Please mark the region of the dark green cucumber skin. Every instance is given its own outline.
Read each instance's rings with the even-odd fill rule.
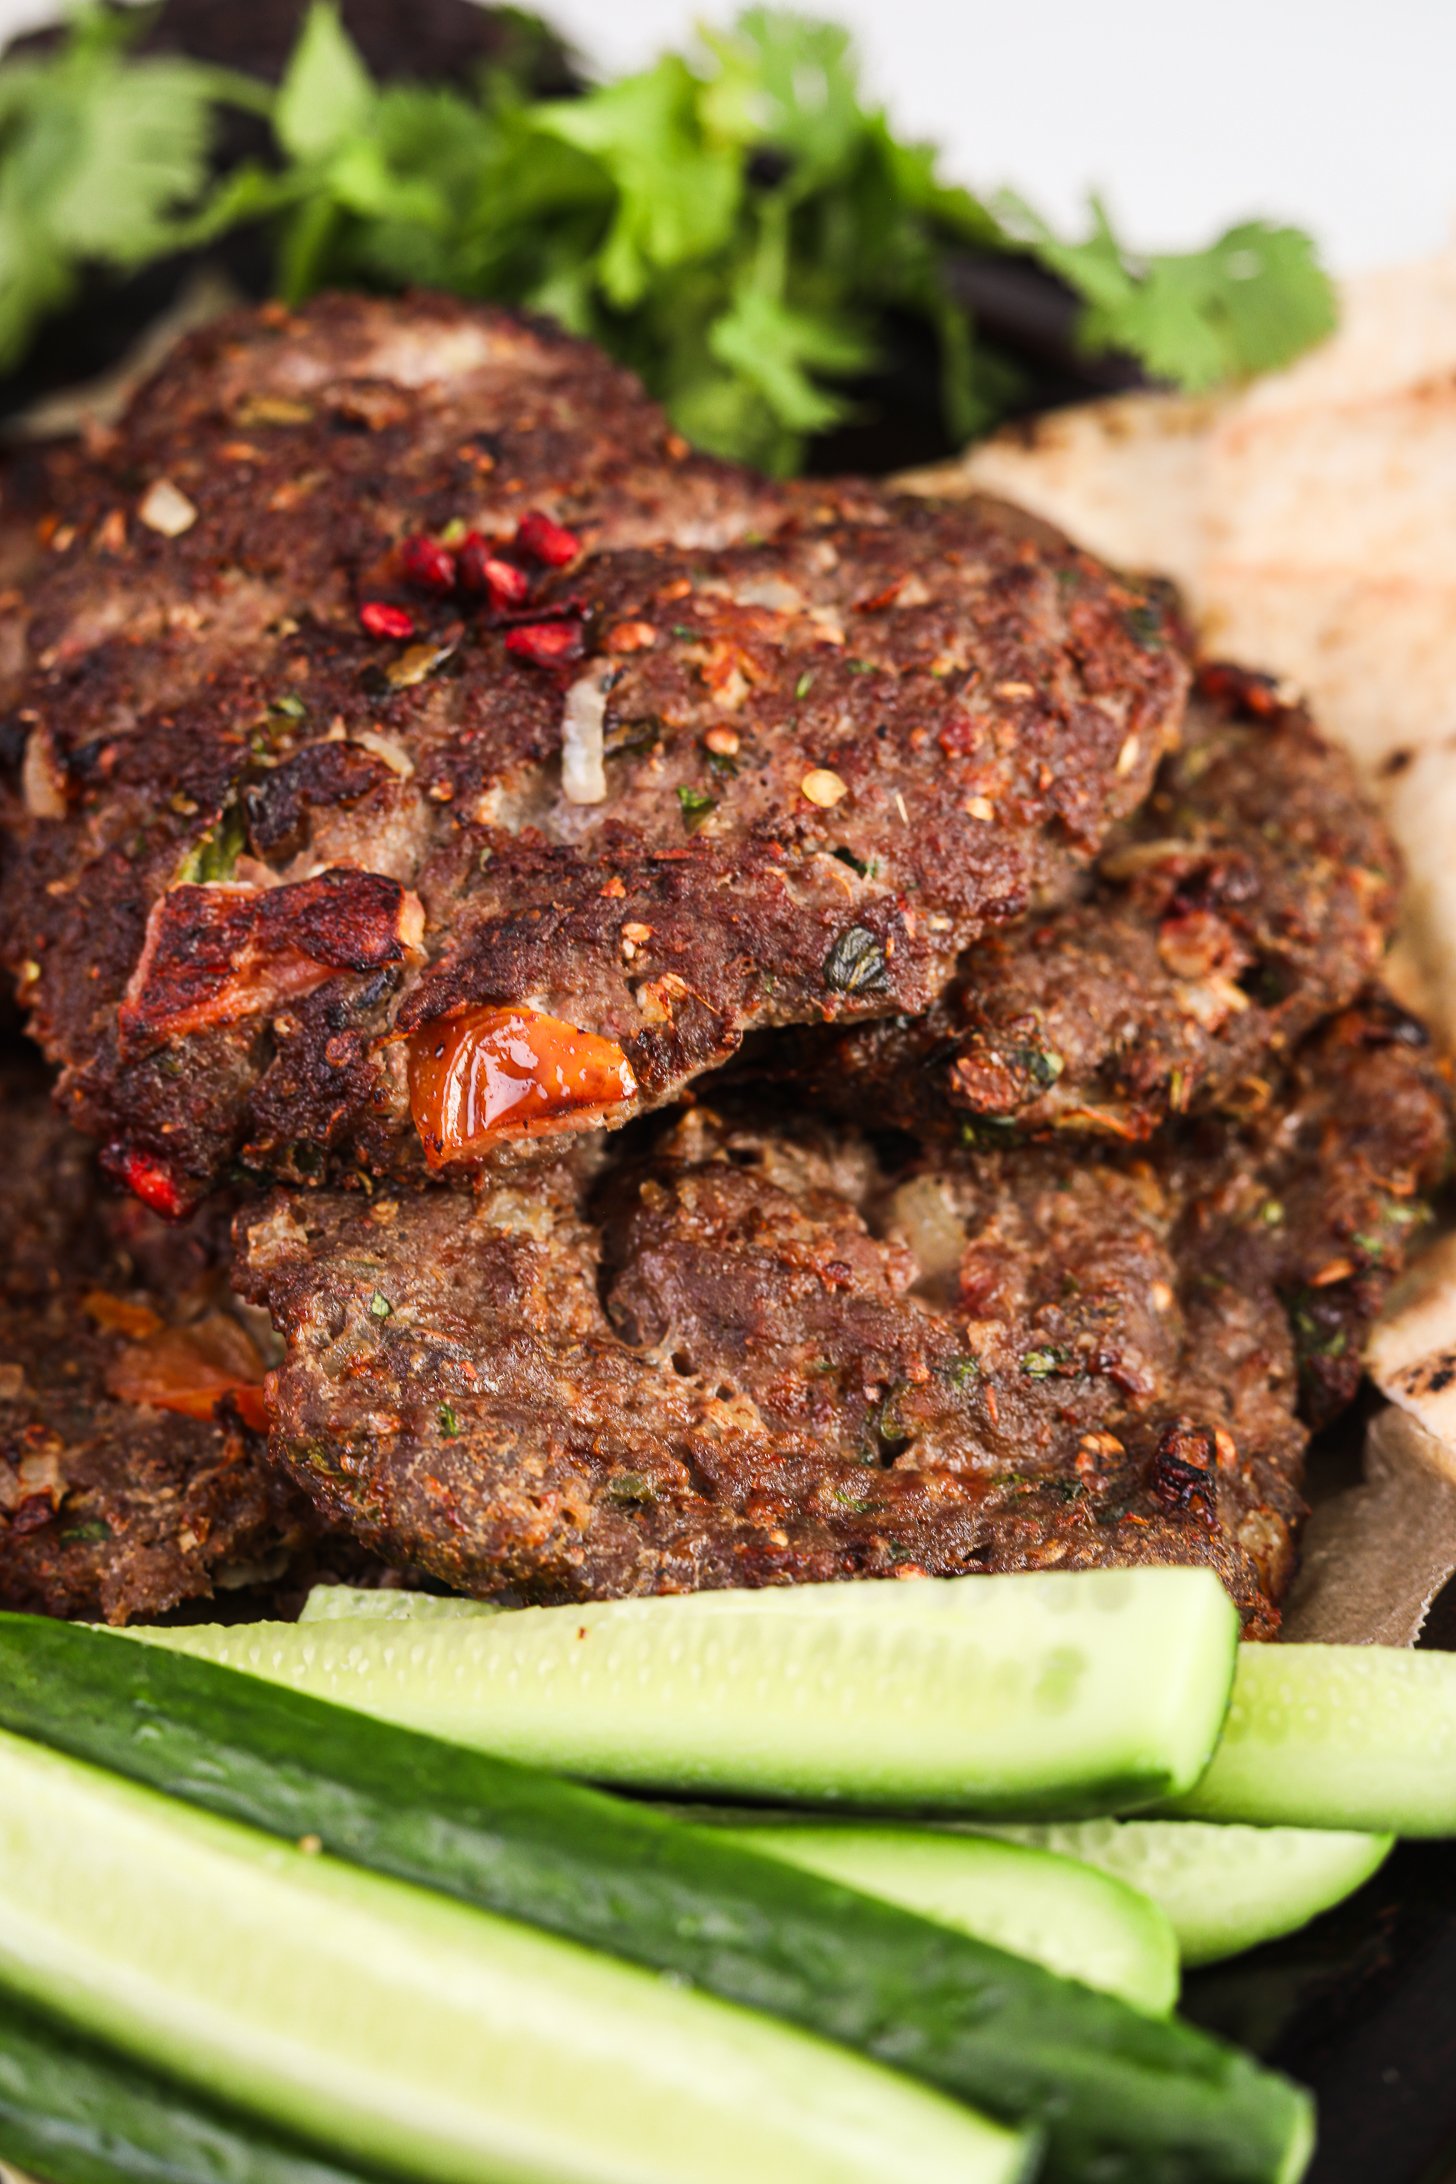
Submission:
[[[0,2158],[51,2184],[363,2184],[360,2171],[342,2169],[259,2131],[251,2121],[236,2120],[40,2015],[33,2004],[0,1994]]]
[[[650,1811],[529,1767],[451,1745],[210,1664],[93,1629],[0,1614],[0,1726],[223,1815],[292,1840],[316,1836],[332,1854],[679,1977],[715,1995],[776,2015],[921,2078],[1001,2119],[1038,2124],[1047,2137],[1046,2177],[1064,2184],[1274,2184],[1305,2124],[1307,2096],[1200,2031],[1152,2018],[949,1928]]]

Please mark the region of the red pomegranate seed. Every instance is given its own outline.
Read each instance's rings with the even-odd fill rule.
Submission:
[[[454,554],[439,542],[423,534],[414,534],[404,539],[399,550],[399,560],[402,573],[407,580],[424,588],[443,593],[453,592],[457,578],[457,567]]]
[[[359,617],[362,626],[367,633],[377,638],[406,639],[416,634],[416,625],[413,617],[405,610],[381,601],[368,601],[361,606]]]
[[[154,1212],[172,1219],[180,1218],[186,1210],[183,1195],[171,1173],[158,1162],[137,1151],[128,1151],[108,1161],[108,1165],[127,1189]]]
[[[517,528],[515,543],[520,550],[544,565],[555,568],[564,567],[582,552],[582,542],[575,533],[557,523],[542,511],[530,510],[521,518]]]
[[[496,608],[514,608],[525,604],[529,590],[529,580],[524,571],[493,554],[487,541],[478,533],[470,533],[462,543],[458,557],[458,574],[461,590],[488,598]]]
[[[582,655],[584,648],[582,633],[577,624],[559,622],[548,624],[531,624],[509,630],[505,641],[507,650],[514,655],[538,665],[552,665],[577,659]]]

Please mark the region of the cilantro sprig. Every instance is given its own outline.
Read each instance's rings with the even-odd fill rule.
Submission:
[[[223,103],[268,107],[266,87],[186,60],[132,57],[135,23],[98,7],[82,9],[54,54],[11,58],[0,67],[0,368],[18,362],[41,319],[72,301],[87,265],[129,270],[174,250],[207,183],[215,109]]]
[[[1193,392],[1276,368],[1328,334],[1335,324],[1334,293],[1309,237],[1299,230],[1254,220],[1233,226],[1204,251],[1137,257],[1116,238],[1102,201],[1092,197],[1093,232],[1084,243],[1063,243],[1017,195],[1003,192],[997,207],[1010,235],[1020,237],[1085,300],[1079,336],[1090,352],[1117,348],[1138,358],[1150,374]]]
[[[862,91],[849,35],[833,25],[761,7],[642,71],[564,99],[536,99],[502,69],[471,86],[375,83],[328,0],[315,0],[278,92],[187,62],[129,55],[129,28],[112,15],[85,13],[54,55],[0,66],[0,363],[16,359],[39,321],[74,295],[87,265],[130,267],[250,223],[270,222],[276,236],[276,288],[294,302],[324,286],[421,284],[545,311],[630,362],[698,444],[784,472],[800,465],[812,440],[855,414],[856,383],[880,361],[892,320],[921,321],[938,342],[945,424],[959,438],[992,423],[1015,387],[1008,360],[978,336],[953,294],[948,272],[957,248],[1026,251],[1083,299],[1079,338],[1089,350],[1127,352],[1155,377],[1197,389],[1283,364],[1333,325],[1333,292],[1305,235],[1256,221],[1234,228],[1203,252],[1141,257],[1116,237],[1099,203],[1086,241],[1060,239],[1019,197],[984,200],[947,181],[932,147],[902,142]],[[214,108],[233,99],[268,115],[275,155],[213,180],[209,163]]]

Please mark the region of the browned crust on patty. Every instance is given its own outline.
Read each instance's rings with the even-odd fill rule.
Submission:
[[[937,508],[851,486],[776,488],[690,455],[631,381],[591,350],[507,315],[425,297],[396,304],[335,297],[300,314],[254,313],[192,338],[137,403],[110,456],[64,511],[75,540],[31,590],[33,669],[17,707],[29,797],[5,898],[9,957],[76,1116],[110,1142],[116,1172],[166,1169],[179,1204],[196,1199],[234,1158],[299,1178],[337,1161],[385,1170],[416,1160],[395,1034],[473,1005],[525,1001],[623,1044],[646,1105],[727,1058],[753,1026],[926,1008],[969,940],[1059,892],[1142,795],[1180,717],[1187,670],[1163,607],[1031,519],[984,501]],[[196,889],[221,877],[280,895],[278,926],[290,927],[289,891],[350,869],[417,895],[425,911],[420,963],[348,970],[274,1009],[263,978],[255,1013],[138,1042],[118,1020],[166,1027],[169,1004],[137,979],[158,906],[177,953],[211,920]],[[396,556],[404,536],[460,521],[499,535],[535,504],[575,526],[584,551],[567,569],[532,568],[530,608],[498,611],[408,586]],[[583,805],[562,793],[563,724],[570,692],[604,710],[607,799]],[[553,667],[511,650],[526,615],[567,632],[574,656]],[[407,604],[413,642],[367,635],[358,610],[375,599]],[[148,522],[160,480],[181,499],[164,505],[170,536]]]
[[[1267,679],[1221,665],[1203,669],[1179,748],[1165,759],[1147,803],[1108,840],[1084,899],[988,938],[968,952],[950,989],[918,1019],[877,1023],[779,1055],[776,1065],[798,1071],[812,1096],[851,1116],[868,1112],[917,1132],[987,1145],[1055,1132],[1123,1144],[1145,1141],[1172,1116],[1213,1112],[1249,1118],[1267,1102],[1286,1058],[1322,1017],[1349,1004],[1376,973],[1396,924],[1399,862],[1394,845],[1345,754],[1329,747],[1302,708],[1282,702]]]
[[[1443,1088],[1375,1003],[1320,1032],[1254,1135],[1192,1134],[1138,1156],[1035,1147],[924,1166],[963,1234],[956,1262],[928,1277],[908,1247],[903,1186],[859,1135],[692,1110],[645,1147],[586,1148],[548,1169],[458,1192],[286,1195],[239,1219],[240,1277],[285,1333],[288,1355],[271,1385],[277,1452],[331,1519],[464,1591],[544,1600],[891,1574],[1194,1560],[1217,1568],[1256,1634],[1271,1633],[1292,1565],[1303,1450],[1298,1312],[1313,1282],[1350,1358],[1406,1246],[1415,1194],[1438,1172],[1446,1147]],[[1353,1262],[1331,1280],[1333,1252]]]
[[[189,1600],[280,1577],[319,1535],[310,1504],[268,1463],[263,1442],[226,1406],[217,1418],[198,1418],[119,1399],[111,1392],[119,1373],[164,1326],[196,1328],[220,1308],[217,1232],[168,1229],[130,1202],[113,1199],[95,1178],[92,1149],[55,1116],[33,1066],[0,1062],[0,1113],[6,1132],[6,1167],[0,1178],[0,1607],[117,1623],[157,1617]]]

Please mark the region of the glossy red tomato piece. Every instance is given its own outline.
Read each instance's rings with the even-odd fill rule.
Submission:
[[[621,1045],[552,1016],[523,1007],[481,1006],[413,1033],[409,1043],[409,1073],[412,1113],[431,1167],[476,1157],[502,1138],[531,1136],[586,1126],[636,1093],[636,1081]]]

